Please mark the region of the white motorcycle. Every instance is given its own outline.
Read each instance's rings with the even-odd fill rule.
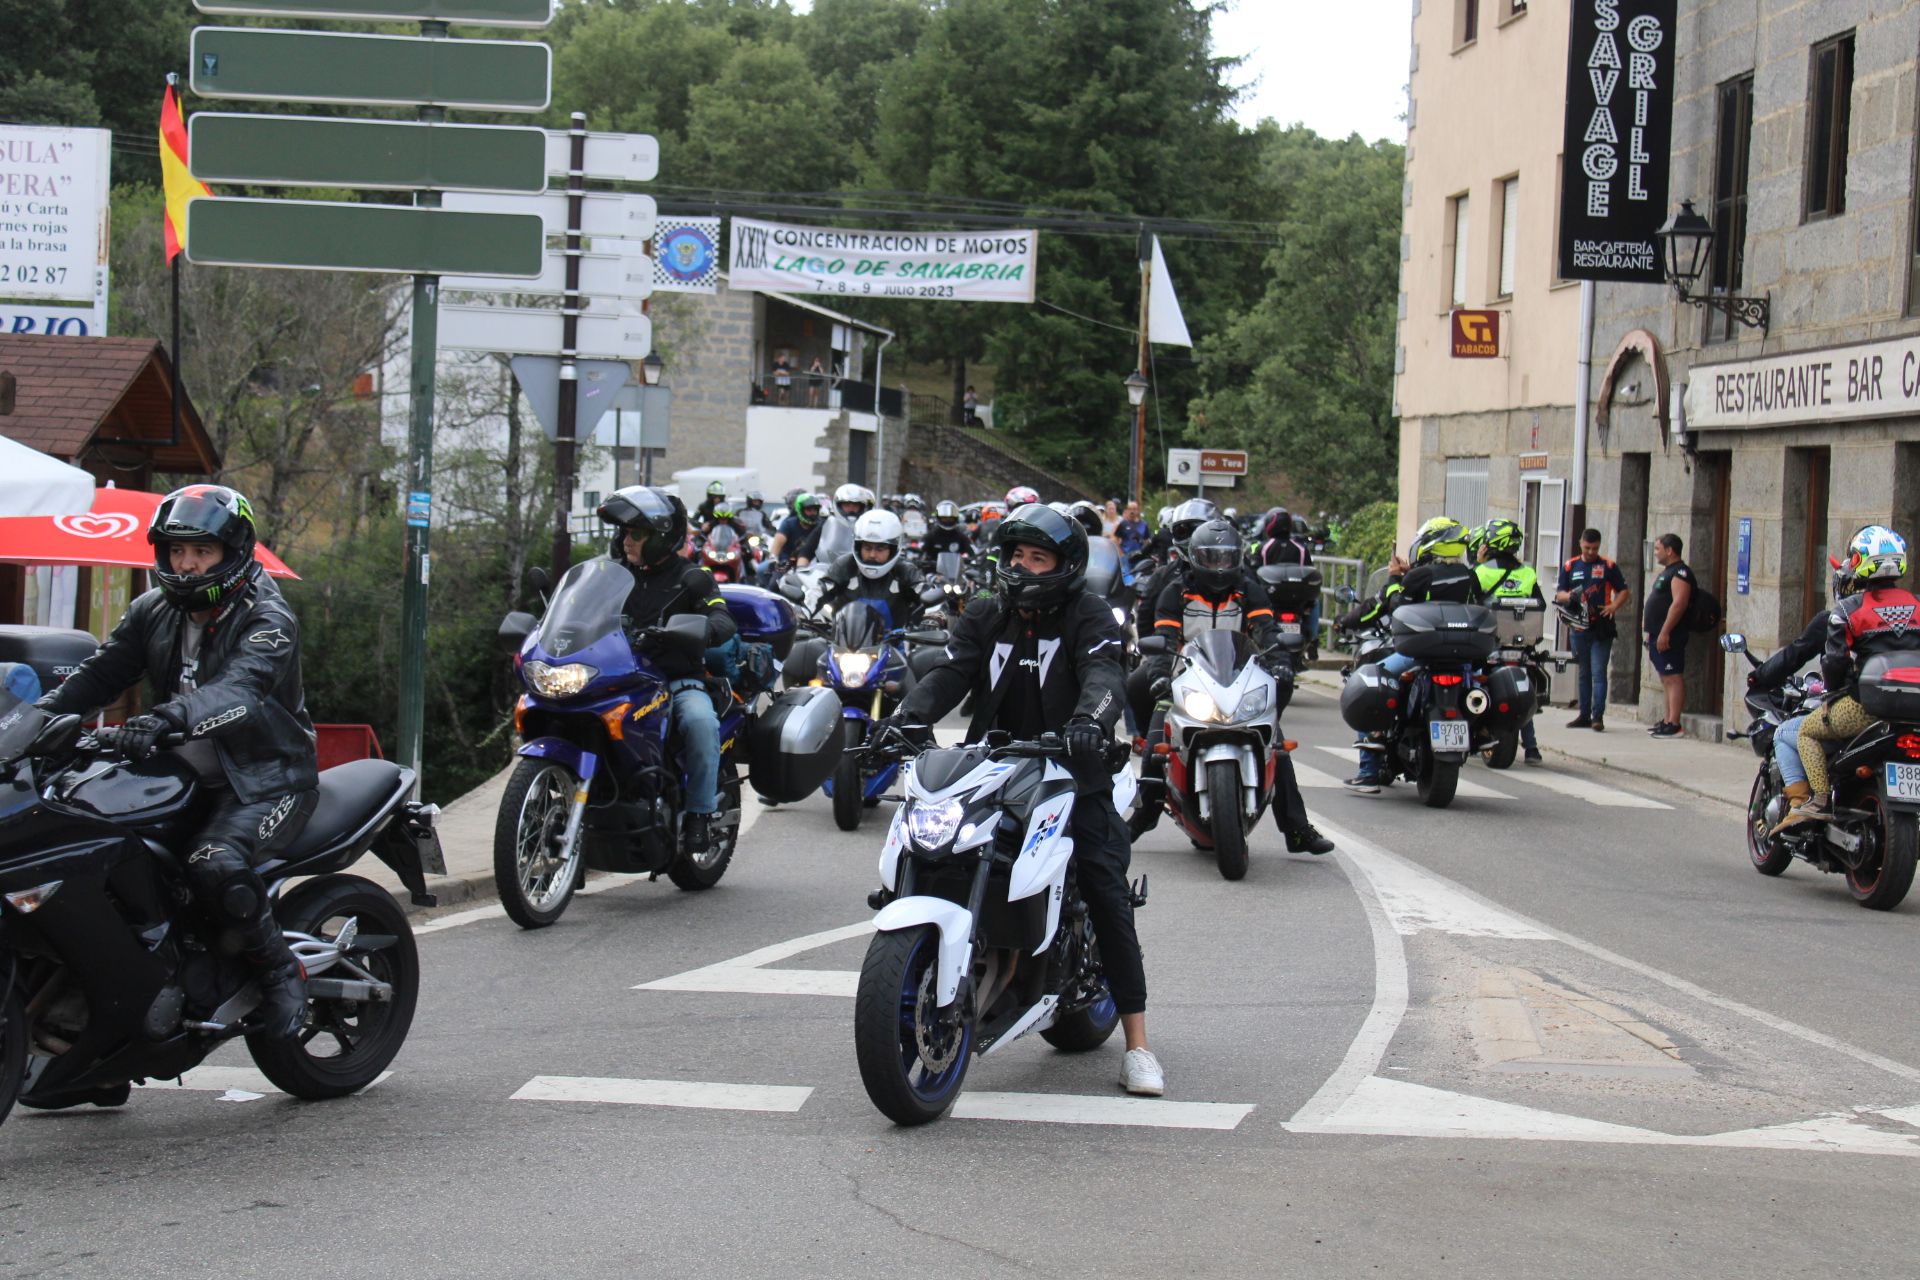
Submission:
[[[899,1125],[925,1124],[943,1115],[957,1098],[973,1055],[990,1053],[1033,1030],[1063,1052],[1091,1051],[1109,1039],[1120,1019],[1104,973],[1086,906],[1077,891],[1070,832],[1076,785],[1063,763],[1068,749],[1056,735],[1022,743],[995,732],[986,743],[920,752],[906,770],[905,802],[896,813],[878,863],[883,888],[871,895],[876,932],[861,968],[855,1011],[855,1047],[861,1078],[876,1107]],[[1116,743],[1115,805],[1123,812],[1133,799],[1133,776],[1124,766],[1126,747]],[[890,735],[871,750],[911,755],[914,745]],[[1135,904],[1145,903],[1144,876],[1133,891]]]
[[[1130,825],[1136,837],[1152,827],[1162,807],[1200,849],[1212,848],[1223,879],[1243,879],[1248,869],[1248,837],[1273,799],[1280,739],[1279,714],[1292,694],[1291,669],[1286,667],[1284,681],[1262,664],[1262,656],[1239,631],[1218,629],[1198,632],[1184,645],[1169,689],[1170,704],[1156,716],[1147,736],[1147,752],[1157,759],[1140,807]],[[1139,641],[1141,653],[1164,653],[1169,642],[1161,636]]]

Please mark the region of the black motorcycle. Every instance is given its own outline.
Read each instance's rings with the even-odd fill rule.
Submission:
[[[1341,710],[1347,725],[1370,738],[1383,757],[1383,778],[1414,780],[1421,803],[1433,808],[1446,808],[1455,797],[1460,769],[1472,749],[1475,721],[1491,713],[1490,698],[1479,676],[1498,645],[1494,615],[1482,606],[1443,602],[1403,604],[1390,615],[1393,652],[1416,660],[1412,667],[1397,677],[1376,661],[1357,665],[1342,689]]]
[[[394,869],[418,905],[433,905],[424,874],[445,874],[430,806],[408,801],[413,772],[381,759],[352,762],[321,772],[317,810],[291,849],[257,868],[275,898],[274,914],[308,977],[308,1023],[294,1040],[269,1039],[249,1016],[261,1000],[253,969],[238,957],[229,931],[197,905],[186,884],[179,847],[203,821],[204,792],[191,768],[168,753],[129,763],[84,730],[82,719],[22,705],[0,717],[0,1072],[0,1121],[16,1102],[37,1109],[123,1104],[133,1082],[178,1077],[232,1038],[244,1036],[257,1067],[281,1091],[310,1100],[345,1095],[372,1083],[394,1058],[408,1034],[418,992],[419,964],[408,919],[387,889],[343,871],[370,851]]]
[[[1848,742],[1836,744],[1830,751],[1829,772],[1834,788],[1834,820],[1808,822],[1769,835],[1790,810],[1773,750],[1777,730],[1787,720],[1817,708],[1825,692],[1810,675],[1794,677],[1775,689],[1749,689],[1743,698],[1751,719],[1746,729],[1726,736],[1750,741],[1760,762],[1748,805],[1745,840],[1752,866],[1763,875],[1780,876],[1797,858],[1824,872],[1843,874],[1853,900],[1871,910],[1889,910],[1903,901],[1911,888],[1920,854],[1920,653],[1894,653],[1867,658],[1858,681],[1858,698],[1869,714],[1882,717]],[[1752,666],[1760,665],[1739,633],[1720,637],[1724,651],[1744,654]]]

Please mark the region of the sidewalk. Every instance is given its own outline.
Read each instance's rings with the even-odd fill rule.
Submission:
[[[1577,762],[1661,783],[1713,800],[1745,808],[1758,764],[1751,747],[1745,740],[1713,744],[1692,738],[1652,739],[1634,717],[1634,708],[1611,704],[1607,715],[1608,731],[1602,733],[1564,727],[1576,713],[1558,705],[1540,709],[1534,722],[1539,744],[1550,763],[1559,760]],[[1337,699],[1342,683],[1337,672],[1314,671],[1302,674],[1299,681],[1331,692]],[[1528,767],[1516,762],[1515,769]]]
[[[436,824],[449,873],[445,877],[428,876],[427,889],[438,897],[436,908],[496,898],[492,866],[493,835],[499,806],[511,770],[510,766],[443,808]],[[368,855],[352,871],[390,890],[410,914],[423,909],[414,906],[395,873],[376,858]]]

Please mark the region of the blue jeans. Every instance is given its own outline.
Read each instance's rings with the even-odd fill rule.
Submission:
[[[1603,718],[1607,700],[1608,666],[1615,635],[1597,635],[1589,630],[1573,632],[1572,651],[1577,672],[1578,706],[1580,717]]]
[[[1773,746],[1773,754],[1782,776],[1783,783],[1806,783],[1808,778],[1799,753],[1799,732],[1807,717],[1797,716],[1784,721],[1776,731]]]
[[[682,752],[681,763],[687,778],[685,804],[686,812],[708,814],[717,812],[717,777],[719,762],[719,723],[704,681],[684,678],[671,684],[673,720],[679,730]]]

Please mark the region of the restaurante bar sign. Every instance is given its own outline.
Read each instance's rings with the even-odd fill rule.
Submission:
[[[1685,397],[1686,426],[1690,430],[1734,429],[1877,418],[1920,413],[1920,335],[1909,338],[1721,364],[1695,366],[1690,372]]]

